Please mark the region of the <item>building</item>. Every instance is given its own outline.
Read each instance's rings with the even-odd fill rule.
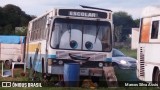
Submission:
[[[132,50],[137,49],[139,40],[139,28],[132,28],[131,41],[131,48]]]

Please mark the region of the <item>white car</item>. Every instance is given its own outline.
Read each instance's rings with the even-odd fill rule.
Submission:
[[[117,67],[121,69],[136,69],[137,65],[137,60],[131,57],[129,57],[125,55],[120,51],[116,49],[113,49],[112,56],[112,62],[113,66]]]

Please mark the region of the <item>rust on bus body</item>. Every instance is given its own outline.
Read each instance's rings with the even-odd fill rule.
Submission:
[[[149,41],[150,30],[151,24],[151,18],[144,18],[142,23],[141,34],[141,42],[144,43],[148,43]]]

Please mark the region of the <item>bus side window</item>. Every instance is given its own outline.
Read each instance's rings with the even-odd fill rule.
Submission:
[[[152,24],[151,35],[151,39],[157,39],[158,37],[158,33],[159,29],[158,31],[159,27],[159,21],[153,21]]]
[[[33,42],[35,39],[35,35],[36,37],[35,32],[35,31],[33,31]]]

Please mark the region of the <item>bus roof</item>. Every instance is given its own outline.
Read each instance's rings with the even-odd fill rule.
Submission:
[[[95,8],[93,7],[89,8],[91,7],[87,8],[89,7],[85,8],[79,7],[81,8],[53,8],[47,11],[34,19],[29,22],[30,23],[35,21],[41,18],[46,15],[49,15],[51,17],[56,14],[57,14],[57,10],[63,9],[67,9],[66,10],[68,9],[79,10],[84,10],[95,11],[107,13],[108,11],[108,13],[112,13],[112,11],[108,9]],[[94,8],[95,9],[92,9],[90,8]]]
[[[160,6],[149,6],[143,9],[141,17],[149,17],[156,16],[160,15]]]

